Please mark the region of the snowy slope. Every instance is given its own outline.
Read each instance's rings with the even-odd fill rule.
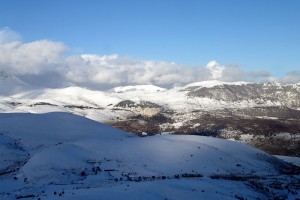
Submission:
[[[226,82],[215,80],[208,80],[210,81],[206,81],[191,83],[186,85],[182,87],[177,88],[180,89],[185,89],[193,87],[200,87],[211,88],[215,86],[224,85],[244,85],[249,83],[241,81],[235,82]]]
[[[159,87],[152,85],[137,85],[135,86],[129,86],[117,87],[113,88],[113,91],[117,93],[122,93],[134,91],[149,92],[164,91],[167,89]]]
[[[41,89],[22,92],[12,96],[0,99],[0,111],[3,110],[2,112],[25,112],[36,113],[59,112],[69,112],[74,113],[78,115],[85,116],[92,119],[103,122],[112,121],[117,117],[115,115],[119,116],[119,114],[125,117],[127,113],[120,112],[116,114],[105,108],[110,105],[116,104],[122,100],[121,98],[111,96],[104,92],[98,91],[94,91],[83,88],[77,87],[66,87],[68,88],[54,89]]]
[[[141,138],[82,117],[66,113],[31,114],[25,113],[2,113],[0,117],[0,147],[1,151],[0,164],[0,199],[12,199],[26,197],[57,199],[187,199],[233,199],[240,198],[254,199],[258,198],[263,199],[279,197],[286,198],[299,198],[299,169],[263,152],[243,144],[209,137],[162,135]]]

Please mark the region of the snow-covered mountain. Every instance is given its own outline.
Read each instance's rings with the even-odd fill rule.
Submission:
[[[0,100],[0,112],[25,112],[36,113],[59,112],[69,112],[117,127],[126,131],[142,135],[151,135],[165,132],[177,134],[205,135],[241,141],[274,154],[300,156],[300,84],[258,83],[234,82],[230,83],[217,81],[204,81],[170,89],[166,89],[151,85],[128,86],[115,88],[108,91],[96,91],[85,88],[73,87],[50,89],[34,89],[3,96]]]
[[[269,102],[272,104],[294,108],[300,108],[300,88],[298,84],[289,84],[285,85],[277,83],[250,84],[241,83],[237,83],[229,84],[219,84],[212,87],[194,86],[187,87],[186,90],[189,90],[188,96],[195,97],[201,97],[213,99],[221,101],[232,101],[236,102],[241,101],[253,101],[258,105],[266,103],[264,102]]]
[[[235,142],[211,137],[179,135],[159,135],[151,137],[139,137],[85,118],[65,112],[41,114],[19,113],[0,113],[0,199],[11,199],[31,198],[38,199],[179,199],[296,199],[300,197],[299,189],[300,169],[252,147]]]
[[[224,82],[216,80],[212,80],[208,81],[205,81],[192,83],[188,84],[185,86],[181,87],[181,89],[185,88],[184,89],[193,87],[202,88],[211,88],[216,86],[229,85],[245,85],[250,83],[240,81],[238,82]]]

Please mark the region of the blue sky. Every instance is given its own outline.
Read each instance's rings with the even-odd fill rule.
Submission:
[[[42,39],[62,42],[69,47],[69,54],[76,54],[87,53],[103,55],[110,54],[115,54],[132,57],[136,59],[146,59],[173,62],[189,66],[205,66],[210,60],[215,60],[224,65],[239,65],[243,70],[254,71],[265,70],[276,76],[282,76],[286,73],[300,69],[300,1],[296,0],[188,0],[153,0],[149,1],[133,0],[53,0],[49,1],[43,0],[0,0],[0,28],[7,27],[21,35],[24,43]]]

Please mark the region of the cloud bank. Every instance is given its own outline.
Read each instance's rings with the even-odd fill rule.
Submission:
[[[45,40],[41,40],[25,43],[20,41],[20,36],[16,33],[7,28],[0,30],[0,69],[11,73],[32,84],[48,87],[57,87],[69,85],[75,85],[97,89],[108,89],[117,86],[147,84],[151,84],[168,88],[185,84],[207,80],[236,81],[275,81],[289,83],[293,83],[300,82],[300,71],[291,72],[280,78],[272,77],[270,73],[266,71],[245,71],[237,66],[225,66],[220,64],[216,61],[211,61],[205,66],[192,67],[169,62],[149,60],[140,60],[128,57],[121,57],[117,55],[94,55],[90,54],[78,55],[67,55],[68,47],[60,42]]]
[[[7,27],[6,28],[0,29],[0,44],[8,43],[13,41],[17,41],[21,39],[21,36],[17,33],[13,31]]]

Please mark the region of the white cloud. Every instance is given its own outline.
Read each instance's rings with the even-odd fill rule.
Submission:
[[[197,79],[201,74],[194,73],[199,71],[199,69],[178,65],[173,63],[158,61],[148,61],[132,59],[133,58],[120,57],[116,55],[108,55],[104,56],[94,55],[83,55],[81,56],[73,56],[68,58],[67,61],[69,68],[68,72],[66,76],[69,80],[76,83],[93,84],[93,85],[100,84],[108,86],[139,84],[151,84],[165,86],[177,85],[184,83],[188,83],[191,81],[197,81]]]
[[[290,83],[300,83],[300,71],[291,71],[293,72],[289,72],[286,74],[281,78],[275,77],[272,76],[268,77],[268,81],[273,82],[281,82],[289,84]]]
[[[209,71],[211,75],[212,79],[218,79],[222,78],[222,74],[225,69],[226,68],[218,63],[216,62],[218,61],[212,60],[214,61],[210,61],[206,66],[206,69],[209,70]]]
[[[282,78],[282,80],[283,82],[288,83],[300,83],[300,71],[293,71],[288,73]]]
[[[252,77],[253,78],[250,74],[248,77],[248,74],[240,69],[240,67],[236,66],[231,66],[223,68],[222,75],[222,76],[218,79],[226,82],[239,81],[251,81]]]
[[[73,83],[82,86],[100,89],[106,89],[117,86],[145,84],[151,84],[166,87],[178,86],[194,82],[214,79],[225,81],[253,81],[274,80],[284,82],[300,82],[300,72],[293,72],[280,79],[272,77],[269,72],[263,71],[245,71],[237,66],[225,66],[220,64],[213,60],[204,67],[191,67],[177,64],[172,62],[168,62],[149,60],[139,60],[128,57],[121,57],[115,54],[109,55],[95,55],[89,54],[64,56],[67,48],[63,43],[46,40],[42,40],[26,43],[21,42],[18,35],[9,29],[5,28],[0,31],[0,69],[14,74],[34,84],[38,85],[55,87],[62,85]]]
[[[14,41],[0,44],[0,64],[1,68],[17,75],[34,74],[40,74],[44,72],[58,70],[64,63],[64,59],[63,55],[67,48],[64,44],[47,40],[41,40],[28,43],[23,43],[19,41]]]
[[[21,38],[21,36],[17,33],[13,31],[7,27],[6,28],[0,29],[0,44],[2,44],[15,41],[19,41]]]

